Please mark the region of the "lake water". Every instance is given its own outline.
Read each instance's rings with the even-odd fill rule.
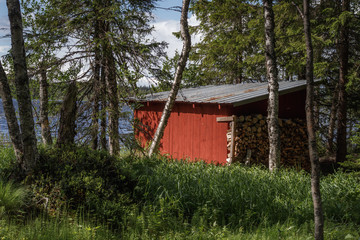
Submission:
[[[133,129],[131,123],[133,114],[131,109],[127,106],[122,107],[122,115],[128,115],[123,117],[119,118],[119,131],[121,135],[128,135],[132,133]],[[8,134],[8,128],[6,119],[2,103],[2,99],[0,99],[0,142],[6,142],[10,141]],[[77,127],[79,128],[77,131],[78,133],[85,129],[91,125],[91,118],[86,109],[81,116],[82,120],[77,122]],[[55,137],[58,129],[59,115],[55,116],[49,117],[50,124],[52,127],[52,135]],[[41,139],[41,130],[39,124],[35,124],[35,126],[36,133],[39,140]],[[33,100],[33,107],[37,112],[39,108],[39,100]],[[18,108],[17,101],[13,99],[14,106],[17,111]],[[34,115],[35,123],[38,121],[35,113]],[[77,136],[77,138],[81,138],[81,136]]]

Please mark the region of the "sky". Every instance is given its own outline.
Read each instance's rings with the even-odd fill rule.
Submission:
[[[182,46],[182,42],[172,35],[172,33],[180,31],[180,25],[179,27],[180,17],[180,12],[169,10],[164,10],[160,8],[167,8],[175,6],[182,6],[182,0],[161,0],[157,3],[157,7],[154,13],[154,21],[153,23],[155,31],[154,30],[153,37],[158,41],[164,41],[168,43],[168,47],[167,52],[170,57],[174,56],[176,50],[181,51]],[[0,57],[6,54],[10,47],[10,38],[4,38],[5,35],[9,34],[9,23],[7,13],[6,0],[0,0]],[[188,20],[190,27],[198,24],[194,15],[189,14],[189,20]],[[199,37],[195,37],[196,38],[191,40],[194,42],[199,41]]]
[[[3,37],[4,35],[9,33],[9,26],[8,17],[7,13],[6,0],[0,0],[0,56],[3,56],[10,48],[10,39],[4,39]]]

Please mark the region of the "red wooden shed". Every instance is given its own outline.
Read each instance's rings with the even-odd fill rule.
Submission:
[[[223,117],[235,115],[262,114],[267,116],[267,109],[268,87],[267,83],[245,83],[233,85],[207,86],[185,89],[179,91],[176,101],[160,144],[160,153],[169,155],[174,158],[179,159],[203,160],[209,162],[225,164],[228,154],[226,134],[229,128],[229,123],[216,121],[218,117]],[[138,126],[136,132],[136,137],[144,147],[148,145],[152,138],[155,132],[168,96],[169,92],[162,92],[148,95],[141,101],[142,106],[134,111],[135,118],[138,119]],[[305,118],[306,81],[302,80],[300,81],[284,81],[279,83],[279,118]]]

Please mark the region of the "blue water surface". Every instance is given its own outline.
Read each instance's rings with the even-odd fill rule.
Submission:
[[[119,131],[121,135],[128,135],[134,132],[131,123],[133,114],[131,109],[126,105],[122,107],[122,115],[126,115],[126,116],[119,118]],[[5,142],[10,141],[9,136],[8,127],[2,103],[2,99],[0,99],[0,143],[1,141]],[[84,111],[81,115],[81,120],[77,120],[77,128],[82,128],[77,130],[77,132],[82,132],[81,130],[87,128],[92,124],[91,122],[90,111]],[[50,116],[49,119],[53,137],[56,137],[57,132],[58,128],[59,118],[60,112],[55,116]],[[34,114],[35,129],[38,140],[42,139],[41,138],[41,132],[40,125],[35,123],[39,122],[36,116],[38,114]],[[39,100],[32,100],[33,108],[37,113],[39,109]],[[16,112],[18,108],[17,101],[13,98],[13,102]],[[81,139],[83,136],[76,136],[77,139]]]

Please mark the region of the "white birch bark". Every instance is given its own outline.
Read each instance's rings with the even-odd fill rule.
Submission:
[[[14,64],[15,82],[17,99],[19,108],[20,126],[22,138],[24,155],[22,164],[20,164],[22,169],[25,174],[30,174],[35,166],[38,156],[36,134],[35,136],[34,120],[32,110],[32,106],[29,87],[29,80],[28,76],[23,35],[23,27],[19,0],[7,0],[8,13],[10,24],[12,51],[12,56]]]
[[[278,83],[278,78],[275,48],[274,23],[274,15],[272,7],[272,0],[263,0],[264,6],[265,28],[265,46],[266,64],[269,96],[268,101],[268,118],[267,116],[268,123],[269,145],[269,169],[271,172],[279,168],[280,162],[280,133],[278,119],[279,104]]]
[[[162,137],[169,118],[179,89],[182,78],[183,71],[184,71],[189,54],[191,47],[191,38],[189,33],[188,26],[187,18],[190,0],[183,0],[182,6],[182,10],[180,22],[180,29],[181,35],[183,42],[183,46],[182,50],[177,66],[174,79],[171,90],[166,103],[158,126],[154,135],[154,137],[149,150],[148,155],[151,156],[157,149]]]
[[[1,97],[7,123],[9,131],[9,135],[12,143],[17,160],[20,164],[22,162],[23,152],[23,146],[20,129],[18,123],[16,115],[14,106],[12,100],[11,92],[7,77],[0,60],[0,97]]]

